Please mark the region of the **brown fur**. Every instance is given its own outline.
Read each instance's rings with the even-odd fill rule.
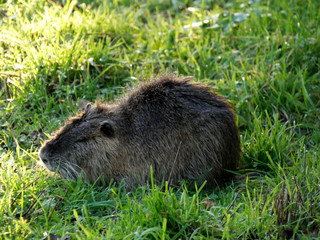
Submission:
[[[101,175],[107,182],[113,179],[118,182],[124,179],[128,187],[146,183],[150,180],[150,166],[152,166],[154,178],[160,181],[167,180],[174,184],[183,179],[192,180],[207,181],[207,187],[212,187],[231,178],[231,174],[226,170],[236,170],[240,156],[240,141],[234,113],[232,109],[225,99],[211,92],[207,86],[199,84],[191,83],[186,79],[181,79],[171,76],[163,76],[156,80],[144,84],[121,99],[114,105],[109,105],[98,103],[92,106],[88,105],[83,113],[70,119],[53,137],[44,143],[38,154],[50,171],[57,171],[68,179],[77,178],[83,172],[85,179],[92,183]]]

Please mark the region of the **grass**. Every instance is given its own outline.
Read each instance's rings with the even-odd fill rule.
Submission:
[[[292,239],[316,239],[320,238],[320,81],[320,2],[295,0],[287,1],[227,1],[223,0],[183,1],[154,0],[136,1],[117,0],[73,1],[50,1],[38,0],[0,1],[0,227],[0,239],[54,239],[59,236],[75,239]],[[50,174],[38,164],[37,152],[42,142],[72,114],[76,112],[78,103],[83,99],[94,101],[97,97],[109,101],[121,95],[125,89],[139,81],[166,72],[194,76],[195,81],[206,82],[231,101],[237,113],[242,143],[243,158],[238,180],[209,192],[198,186],[192,190],[183,185],[179,188],[153,185],[142,186],[130,192],[119,186],[98,187],[79,182],[69,182]]]

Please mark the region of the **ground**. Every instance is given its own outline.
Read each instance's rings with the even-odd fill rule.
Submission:
[[[320,76],[320,1],[288,1],[248,1],[206,0],[200,1],[150,0],[140,1],[118,0],[110,1],[104,0],[86,1],[30,0],[10,1],[0,0],[0,231],[0,239],[54,239],[58,237],[76,239],[314,239],[320,238]],[[39,164],[37,153],[43,141],[71,115],[78,111],[78,105],[85,100],[94,101],[98,98],[109,101],[116,99],[127,89],[145,79],[167,72],[193,77],[194,81],[206,82],[218,93],[229,99],[237,114],[243,153],[241,166],[234,181],[211,191],[183,184],[179,187],[155,184],[139,187],[129,192],[122,186],[112,184],[102,187],[76,182],[69,182],[49,172]]]

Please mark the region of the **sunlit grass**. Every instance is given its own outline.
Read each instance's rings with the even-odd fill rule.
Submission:
[[[41,239],[45,236],[70,236],[75,239],[258,239],[319,238],[320,214],[320,130],[320,73],[319,69],[320,49],[320,4],[316,1],[152,1],[62,1],[27,0],[23,1],[0,1],[0,239]],[[121,95],[125,90],[143,79],[165,72],[194,76],[195,81],[205,82],[231,101],[237,113],[243,152],[243,158],[238,180],[209,192],[197,187],[169,188],[165,186],[142,186],[128,193],[123,186],[110,185],[103,187],[67,181],[47,172],[38,162],[37,152],[44,139],[78,109],[78,104],[84,99],[91,101],[100,98],[110,101]]]

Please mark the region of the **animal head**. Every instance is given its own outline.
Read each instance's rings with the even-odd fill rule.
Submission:
[[[58,132],[54,133],[53,137],[45,142],[39,152],[39,157],[45,165],[50,171],[56,171],[61,175],[68,179],[77,179],[82,172],[85,179],[91,182],[95,181],[103,171],[108,171],[108,166],[116,156],[119,146],[117,135],[119,134],[117,124],[113,119],[112,112],[105,106],[88,104],[83,112],[77,116],[69,119],[64,126]],[[110,167],[109,171],[113,170]]]

